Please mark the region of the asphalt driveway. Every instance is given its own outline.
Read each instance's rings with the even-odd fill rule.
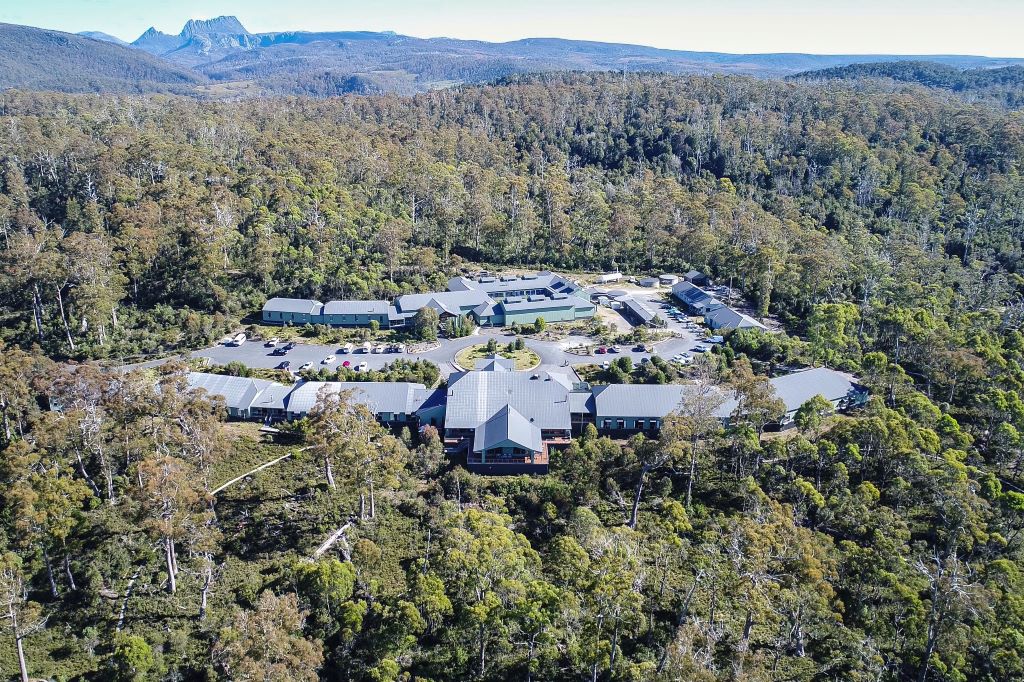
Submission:
[[[218,365],[236,361],[253,368],[275,368],[284,360],[290,361],[290,370],[295,371],[307,361],[315,367],[336,367],[346,360],[355,365],[366,361],[368,369],[378,369],[399,358],[428,360],[439,366],[442,376],[447,376],[457,369],[453,362],[455,355],[465,347],[485,342],[493,336],[501,345],[516,339],[515,335],[499,329],[479,329],[475,335],[454,339],[442,339],[438,348],[420,353],[359,353],[341,354],[338,346],[299,343],[285,356],[273,355],[274,348],[266,347],[261,341],[248,341],[240,346],[219,345],[193,352],[191,356],[207,358]],[[586,356],[568,352],[567,348],[595,342],[584,337],[572,337],[559,341],[541,341],[523,337],[527,346],[541,357],[541,370],[597,363],[623,356],[631,357],[636,364],[644,358],[657,355],[667,360],[679,353],[689,351],[697,344],[693,333],[680,329],[681,336],[655,344],[653,352],[636,352],[629,346],[621,346],[621,352]],[[329,365],[322,364],[322,360],[333,353],[337,359]]]

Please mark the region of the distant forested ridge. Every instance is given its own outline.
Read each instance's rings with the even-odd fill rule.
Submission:
[[[158,92],[190,94],[195,92],[195,86],[205,81],[205,76],[127,46],[83,36],[9,24],[0,24],[0,89],[14,88],[43,91],[123,93],[149,93]]]
[[[95,30],[75,35],[24,26],[0,25],[0,47],[8,48],[0,65],[0,87],[77,92],[173,92],[214,99],[284,95],[328,97],[352,92],[362,94],[385,93],[412,94],[464,83],[481,83],[527,73],[594,71],[739,74],[775,78],[806,71],[880,59],[862,55],[821,55],[792,53],[738,54],[662,49],[648,46],[550,38],[529,38],[502,43],[448,38],[422,38],[385,31],[292,31],[251,33],[235,17],[224,16],[206,20],[189,20],[178,34],[168,34],[151,27],[129,44]],[[958,68],[989,68],[1023,63],[1021,59],[961,55],[895,56],[884,57],[889,60],[926,59]]]
[[[1024,67],[1017,65],[994,68],[978,68],[962,69],[950,65],[926,61],[896,61],[846,65],[801,73],[790,77],[795,80],[815,80],[881,78],[952,91],[958,93],[1001,103],[1014,108],[1024,106]]]
[[[498,84],[418,94],[207,102],[185,97],[64,95],[11,91],[0,94],[0,472],[4,484],[0,584],[8,617],[0,634],[0,670],[15,671],[19,641],[33,677],[70,679],[526,680],[822,680],[950,682],[1024,679],[1024,276],[1024,120],[1019,112],[918,87],[896,90],[847,83],[597,73],[511,77]],[[732,284],[785,333],[737,332],[688,371],[738,397],[727,426],[709,418],[710,402],[681,404],[660,437],[612,441],[589,429],[553,459],[548,477],[475,477],[446,458],[437,431],[387,433],[358,408],[324,405],[296,428],[294,445],[270,445],[187,385],[181,365],[122,373],[100,363],[198,347],[234,328],[273,294],[345,300],[438,289],[462,269],[484,266],[657,273],[699,269]],[[798,411],[791,432],[764,434],[780,410],[766,375],[810,364],[850,370],[871,390],[868,405],[843,416],[813,398]]]

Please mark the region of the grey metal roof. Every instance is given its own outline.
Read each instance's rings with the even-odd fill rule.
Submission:
[[[643,323],[648,324],[654,321],[656,315],[650,311],[631,296],[627,296],[617,299],[634,314],[641,319]]]
[[[319,314],[324,304],[319,301],[308,299],[282,298],[276,297],[268,300],[263,307],[264,313],[268,311],[307,314]]]
[[[500,408],[506,404],[510,405],[541,429],[568,430],[571,426],[568,397],[569,389],[559,382],[534,379],[528,374],[520,372],[471,371],[452,374],[449,380],[445,428],[474,429],[488,419]]]
[[[478,306],[482,303],[494,303],[485,293],[478,291],[450,291],[419,294],[409,294],[398,297],[395,304],[401,313],[414,312],[432,303],[437,307],[447,312],[455,314],[464,310],[470,310]]]
[[[571,414],[593,414],[595,407],[593,393],[590,391],[577,391],[569,393],[570,409]]]
[[[190,372],[187,376],[188,385],[192,388],[205,390],[208,394],[223,397],[226,407],[238,410],[247,410],[257,398],[261,392],[274,385],[281,386],[268,380],[195,372]]]
[[[595,417],[599,420],[606,417],[643,418],[662,418],[677,409],[687,388],[685,385],[621,384],[598,386],[593,387]]]
[[[787,412],[794,411],[816,395],[821,395],[832,402],[845,398],[856,386],[856,379],[851,375],[827,368],[813,368],[770,379],[777,395],[786,405]]]
[[[732,329],[745,328],[754,328],[765,329],[764,325],[754,319],[727,306],[722,306],[705,312],[705,319],[709,326],[716,328]]]
[[[475,428],[473,444],[473,452],[477,452],[500,445],[506,442],[511,442],[533,452],[540,452],[542,448],[541,430],[530,420],[509,405],[504,405],[492,416],[486,421]]]
[[[352,401],[363,404],[376,414],[385,412],[410,414],[420,407],[417,403],[418,391],[425,391],[426,387],[422,384],[405,382],[305,382],[295,388],[288,400],[288,412],[296,415],[307,414],[316,404],[320,391],[325,390],[330,393],[339,393],[343,391],[352,391]]]
[[[520,277],[509,275],[505,275],[498,278],[488,277],[482,277],[475,279],[463,277],[454,277],[447,283],[450,291],[463,291],[474,290],[492,294],[511,292],[527,289],[546,289],[552,292],[572,293],[578,288],[563,277],[548,271],[542,271],[535,274],[528,274]]]
[[[574,383],[574,379],[564,372],[556,371],[542,371],[531,374],[531,378],[534,380],[547,381],[554,381],[559,383],[566,388],[571,390]]]
[[[498,304],[506,313],[527,312],[547,310],[556,310],[573,309],[577,307],[577,302],[567,298],[556,300],[544,297],[537,300],[532,297],[527,300],[518,299],[500,302]]]
[[[495,314],[497,304],[490,302],[485,302],[474,308],[472,312],[479,317],[489,317]]]
[[[483,365],[480,369],[480,371],[515,371],[515,361],[496,354],[492,354]]]
[[[414,412],[445,406],[447,391],[443,388],[432,389],[426,388],[418,388],[413,391],[411,408],[412,407]]]
[[[389,308],[388,302],[383,300],[346,300],[344,301],[329,301],[324,306],[324,314],[337,315],[387,315]]]
[[[687,281],[683,281],[672,286],[672,295],[689,304],[694,305],[703,301],[707,301],[713,298],[708,292]]]
[[[250,406],[252,408],[285,410],[288,399],[293,389],[291,385],[286,385],[274,382],[259,394],[257,396]]]

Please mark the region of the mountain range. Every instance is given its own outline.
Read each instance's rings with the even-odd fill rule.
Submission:
[[[223,97],[269,94],[299,94],[327,96],[350,92],[393,92],[408,94],[461,83],[483,82],[520,73],[575,70],[652,71],[671,73],[732,73],[771,78],[867,62],[925,60],[958,69],[985,69],[1024,63],[1024,59],[1003,59],[958,55],[897,56],[889,55],[819,55],[794,53],[736,54],[671,50],[644,46],[551,38],[532,38],[502,43],[444,38],[419,38],[388,32],[343,31],[250,33],[236,17],[225,16],[207,20],[189,20],[176,36],[150,28],[130,44],[103,32],[89,31],[77,35],[0,23],[0,86],[75,91],[155,92],[189,92],[200,96]]]

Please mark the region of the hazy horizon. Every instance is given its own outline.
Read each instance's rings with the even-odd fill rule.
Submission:
[[[560,38],[644,45],[667,49],[737,53],[776,53],[914,55],[956,54],[995,57],[1024,57],[1018,29],[1024,22],[1024,4],[1005,0],[981,0],[970,5],[949,0],[860,1],[758,0],[641,0],[628,5],[608,0],[524,0],[514,5],[490,6],[465,0],[422,2],[395,0],[368,5],[346,1],[298,0],[285,6],[266,0],[181,1],[171,6],[147,6],[131,0],[40,0],[34,3],[0,8],[0,21],[72,32],[101,31],[131,42],[151,26],[166,33],[177,34],[188,19],[233,15],[251,32],[292,31],[386,30],[417,37],[444,37],[502,42],[527,38]]]

